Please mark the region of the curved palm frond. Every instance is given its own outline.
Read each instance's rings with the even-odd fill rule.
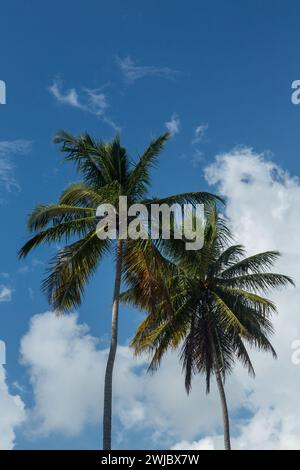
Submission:
[[[293,280],[288,276],[274,273],[262,272],[251,274],[247,274],[233,277],[226,279],[218,278],[217,280],[219,284],[231,287],[235,287],[239,288],[246,289],[253,292],[260,291],[266,293],[268,293],[271,289],[275,289],[281,287],[285,287],[288,285],[295,286]]]
[[[94,216],[95,218],[95,208],[91,207],[80,207],[64,204],[51,204],[47,205],[38,205],[30,215],[28,219],[28,228],[30,232],[35,232],[44,228],[51,223],[54,225],[64,222],[75,220],[82,218]]]
[[[26,242],[19,251],[18,254],[19,258],[25,258],[33,248],[35,248],[43,243],[48,243],[61,242],[63,239],[67,244],[71,237],[75,236],[84,237],[91,229],[95,224],[95,217],[93,216],[91,217],[85,217],[65,222],[59,223],[42,231],[40,231],[33,237]]]
[[[85,286],[87,282],[95,271],[100,260],[109,249],[110,243],[110,239],[100,240],[97,236],[97,231],[93,230],[84,238],[59,250],[57,255],[55,256],[50,264],[48,277],[43,282],[42,287],[48,298],[48,301],[55,311],[62,312],[68,311],[81,304]]]
[[[221,273],[221,277],[228,278],[251,273],[258,274],[262,272],[266,272],[270,268],[271,268],[280,255],[279,251],[270,251],[261,253],[242,259],[226,269]]]
[[[140,157],[138,162],[135,166],[130,173],[128,177],[127,188],[128,194],[134,195],[138,199],[140,200],[145,197],[149,189],[151,182],[150,169],[156,165],[158,160],[158,156],[161,152],[170,136],[171,135],[167,132],[157,138],[153,140],[148,147]]]

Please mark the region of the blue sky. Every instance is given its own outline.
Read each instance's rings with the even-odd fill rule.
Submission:
[[[160,167],[154,172],[153,194],[166,194],[212,188],[202,172],[215,161],[215,155],[230,152],[235,148],[252,147],[256,156],[264,152],[265,162],[271,161],[292,175],[299,174],[300,108],[291,103],[291,83],[300,76],[298,46],[300,39],[299,20],[300,2],[268,0],[189,1],[84,1],[47,2],[12,0],[1,5],[0,56],[0,79],[7,83],[7,104],[0,107],[0,208],[2,216],[0,282],[0,337],[7,345],[6,382],[12,395],[18,395],[29,411],[36,408],[34,377],[20,352],[20,340],[29,332],[29,319],[50,309],[39,290],[46,263],[54,249],[44,248],[37,251],[24,262],[18,261],[16,252],[27,237],[25,224],[28,213],[38,203],[55,201],[63,188],[77,179],[73,168],[62,162],[62,157],[51,141],[57,130],[64,129],[77,133],[87,130],[103,140],[112,138],[118,128],[132,157],[136,157],[152,138],[171,126],[174,134],[161,157]],[[15,427],[15,448],[98,448],[100,440],[100,426],[88,418],[77,433],[62,431],[58,426],[39,433],[33,417],[29,416],[22,425]],[[113,274],[111,260],[106,260],[87,289],[85,302],[78,312],[78,322],[88,324],[92,337],[101,338],[99,349],[106,346],[109,332]],[[116,418],[114,438],[120,447],[155,447],[155,423],[142,431],[129,423],[120,412]],[[120,324],[120,342],[126,346],[142,316],[131,309],[123,309]],[[164,448],[173,445],[183,437],[162,428]],[[199,439],[204,436],[199,422],[199,433],[189,430],[188,439]],[[234,420],[246,419],[248,413],[234,410]],[[217,433],[219,424],[213,422],[208,432]],[[212,178],[220,187],[220,179]]]

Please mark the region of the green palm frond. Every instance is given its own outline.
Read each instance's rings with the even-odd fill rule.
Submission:
[[[244,325],[243,325],[235,314],[234,310],[229,307],[225,300],[223,296],[214,293],[212,294],[213,298],[215,307],[217,312],[221,319],[222,324],[228,329],[233,328],[240,334],[247,336],[247,330]]]
[[[150,169],[156,165],[158,160],[158,156],[161,152],[170,136],[171,135],[167,132],[155,139],[151,142],[149,146],[141,156],[138,162],[133,169],[130,174],[128,178],[127,189],[129,194],[134,195],[139,199],[144,198],[151,184]]]
[[[89,207],[93,207],[97,206],[103,202],[103,199],[100,197],[98,192],[83,183],[73,183],[63,191],[60,197],[59,202],[60,204],[65,205]]]
[[[66,312],[80,305],[86,284],[96,269],[99,262],[105,253],[109,250],[110,243],[109,239],[101,240],[97,237],[97,233],[94,229],[84,238],[59,250],[57,255],[53,258],[49,268],[49,274],[42,284],[43,290],[46,294],[49,302],[55,311],[60,312]]]
[[[215,290],[217,291],[218,295],[226,304],[234,314],[244,329],[240,330],[234,327],[234,334],[238,334],[247,339],[251,337],[251,335],[256,334],[258,327],[262,333],[266,335],[270,335],[274,332],[272,323],[270,319],[270,314],[273,309],[264,302],[261,302],[256,299],[250,298],[246,296],[220,288]],[[226,328],[231,325],[225,324]]]
[[[261,253],[245,258],[224,270],[220,275],[225,278],[229,278],[250,273],[256,273],[266,272],[270,268],[271,268],[280,255],[279,251],[270,251]]]
[[[107,182],[104,177],[102,170],[99,163],[104,160],[107,154],[105,144],[95,142],[93,138],[87,133],[80,136],[76,137],[71,134],[61,130],[54,139],[54,143],[61,144],[61,151],[66,154],[65,160],[74,162],[79,173],[83,175],[84,181],[93,187],[95,186],[100,187],[106,184]]]
[[[33,248],[35,248],[43,243],[49,243],[60,242],[63,240],[68,244],[69,239],[74,236],[81,237],[85,236],[91,229],[95,224],[95,217],[94,216],[90,217],[86,217],[78,219],[60,223],[43,231],[40,231],[33,237],[26,242],[19,251],[18,256],[22,258],[26,257]]]
[[[218,256],[211,262],[210,267],[210,273],[215,276],[216,275],[221,275],[220,272],[238,262],[245,253],[245,248],[241,245],[233,245],[228,247]]]
[[[49,205],[38,205],[30,215],[28,219],[28,227],[29,231],[34,232],[42,229],[51,224],[55,225],[59,223],[75,220],[87,217],[95,216],[96,213],[94,208],[90,207],[80,207],[64,204],[53,204]]]
[[[285,287],[288,285],[295,285],[292,279],[288,276],[282,275],[280,274],[263,272],[263,273],[248,274],[234,277],[228,279],[224,279],[218,278],[218,283],[221,285],[246,289],[253,292],[259,291],[267,293],[272,289],[275,289],[281,287]]]
[[[235,353],[237,357],[240,361],[244,367],[246,367],[250,376],[255,377],[255,371],[251,361],[250,357],[244,344],[242,338],[241,340],[240,336],[236,335],[234,338],[234,343]]]
[[[197,205],[203,204],[205,206],[204,209],[209,210],[210,205],[216,201],[224,202],[223,198],[214,194],[206,192],[185,192],[187,193],[182,193],[175,195],[169,196],[162,198],[154,198],[150,200],[145,200],[144,202],[146,206],[152,204],[167,204],[168,206],[177,205],[183,206],[185,204],[189,204],[194,207]]]
[[[259,315],[267,316],[273,314],[271,313],[276,313],[276,307],[274,303],[270,300],[255,293],[242,289],[223,286],[219,286],[215,289],[219,292],[230,297],[233,303],[236,302],[241,301],[245,304],[243,305],[247,305],[251,308],[257,309]]]

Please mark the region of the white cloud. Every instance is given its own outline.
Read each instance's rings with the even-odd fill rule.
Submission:
[[[59,103],[79,109],[101,118],[115,130],[119,131],[120,129],[114,122],[113,120],[106,115],[106,111],[109,106],[107,100],[107,98],[100,88],[96,89],[84,88],[79,92],[74,88],[63,90],[62,81],[58,79],[55,79],[49,89],[50,93],[54,96]]]
[[[231,442],[233,450],[292,450],[299,449],[299,427],[295,430],[295,419],[290,420],[291,416],[283,419],[280,410],[264,408],[258,410],[250,421],[246,424],[237,426],[238,432],[238,437],[231,437]],[[185,441],[180,441],[171,448],[177,450],[220,450],[224,449],[224,442],[222,434],[204,437],[206,438],[191,442]]]
[[[3,302],[7,302],[11,301],[12,297],[12,289],[7,287],[8,286],[0,285],[0,303]]]
[[[194,136],[192,142],[193,145],[195,145],[201,142],[203,139],[208,129],[208,124],[203,124],[197,126],[194,132]]]
[[[132,360],[130,369],[123,372],[127,375],[128,385],[127,389],[120,382],[118,400],[115,409],[125,429],[140,432],[146,431],[152,444],[153,448],[163,448],[170,445],[173,440],[192,439],[202,433],[208,433],[219,425],[221,418],[221,414],[216,387],[212,386],[211,394],[206,397],[204,380],[200,377],[196,378],[191,394],[187,396],[184,385],[184,381],[177,353],[170,353],[162,362],[161,366],[155,374],[138,373],[134,371]],[[240,406],[247,400],[246,392],[237,386],[235,391],[236,379],[232,377],[233,391],[229,399],[230,406],[236,407],[237,402]],[[117,381],[120,368],[115,376]],[[143,363],[147,364],[146,357]]]
[[[80,434],[88,423],[101,423],[103,392],[103,383],[108,350],[97,350],[97,341],[90,335],[86,326],[78,323],[76,314],[57,318],[53,313],[46,313],[32,317],[29,330],[21,341],[21,354],[22,362],[28,369],[34,396],[34,407],[28,414],[29,418],[28,425],[31,432],[44,435],[57,432],[67,435]],[[207,432],[219,422],[219,413],[215,411],[215,389],[210,397],[206,398],[202,380],[197,380],[190,396],[186,395],[180,367],[176,353],[169,355],[155,375],[147,374],[145,368],[147,364],[146,358],[134,358],[128,347],[119,345],[114,376],[114,412],[121,425],[121,431],[148,432],[154,448],[169,444],[174,439],[192,438],[202,431]],[[242,390],[231,395],[230,404],[243,401]],[[195,413],[196,407],[199,413]]]
[[[0,450],[9,450],[13,448],[15,443],[15,429],[25,421],[25,407],[19,395],[12,395],[9,391],[6,381],[6,376],[4,367],[0,365],[0,417],[1,415],[0,424]]]
[[[32,318],[29,330],[21,342],[21,353],[22,363],[28,367],[34,395],[35,404],[29,415],[30,419],[29,425],[33,430],[45,435],[56,431],[69,435],[75,435],[80,433],[86,424],[95,422],[99,419],[102,389],[101,370],[102,361],[101,354],[96,348],[96,341],[88,333],[88,328],[84,325],[78,325],[76,315],[56,317],[52,312],[40,315],[36,315]]]
[[[175,113],[173,113],[170,120],[165,123],[165,125],[167,129],[173,137],[176,133],[177,135],[180,131],[180,120],[177,114]]]
[[[154,76],[163,78],[168,79],[172,79],[176,78],[179,74],[179,72],[168,67],[148,66],[140,66],[136,65],[132,59],[128,56],[122,59],[123,58],[116,57],[116,62],[123,75],[124,78],[127,83],[132,83],[139,79],[150,76]]]
[[[215,450],[216,446],[214,440],[211,438],[204,438],[197,441],[190,442],[186,441],[181,441],[170,448],[173,450]]]
[[[13,141],[0,141],[0,189],[3,189],[9,192],[14,189],[16,190],[20,189],[19,185],[15,178],[14,173],[14,165],[12,159],[13,156],[20,155],[28,154],[32,147],[32,142],[24,140],[15,140]]]
[[[49,89],[50,91],[57,100],[61,103],[65,104],[82,109],[86,109],[81,104],[79,101],[79,97],[77,91],[73,88],[68,90],[64,93],[62,92],[61,87],[62,87],[60,82],[56,80],[50,87]]]

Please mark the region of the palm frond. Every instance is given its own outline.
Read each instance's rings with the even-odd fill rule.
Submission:
[[[217,282],[221,285],[246,289],[253,292],[261,291],[266,293],[273,289],[290,285],[295,286],[294,281],[288,276],[283,275],[274,273],[269,273],[265,272],[263,273],[247,274],[226,279],[217,278]]]
[[[280,255],[279,251],[269,251],[260,253],[243,259],[237,262],[223,271],[220,275],[225,278],[230,278],[236,276],[252,273],[257,274],[257,273],[266,272],[270,268],[271,268]]]
[[[111,242],[107,239],[101,241],[97,236],[96,230],[93,230],[84,238],[59,250],[57,254],[50,263],[49,274],[43,282],[42,287],[48,298],[48,301],[55,311],[62,312],[66,312],[80,305],[84,291],[85,285],[95,271],[99,261],[108,250]]]
[[[95,217],[93,216],[91,217],[86,217],[78,219],[60,223],[43,231],[40,231],[33,237],[26,242],[19,251],[18,254],[19,258],[25,258],[33,248],[35,248],[43,243],[47,243],[60,242],[64,239],[67,244],[69,239],[74,236],[84,237],[91,229],[95,224]]]
[[[167,132],[155,139],[151,142],[149,146],[141,156],[138,162],[133,169],[130,174],[128,178],[128,182],[127,187],[128,193],[140,199],[146,195],[150,185],[151,184],[150,169],[156,165],[158,158],[158,156],[161,152],[170,136],[171,135]]]
[[[55,225],[59,223],[70,221],[87,217],[95,216],[96,213],[94,208],[90,207],[80,207],[64,204],[51,204],[47,205],[40,205],[36,207],[30,215],[28,219],[28,227],[29,231],[34,232],[40,230],[44,228],[51,223],[51,224]]]

